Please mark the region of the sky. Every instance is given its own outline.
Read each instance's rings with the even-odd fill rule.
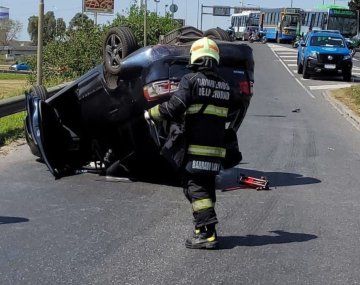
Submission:
[[[164,7],[173,3],[180,7],[175,14],[175,18],[185,19],[187,25],[200,26],[200,12],[198,13],[197,3],[207,6],[219,5],[217,6],[241,6],[242,1],[230,0],[161,0],[158,4],[158,14],[163,15],[168,7]],[[23,24],[23,28],[18,37],[19,40],[30,40],[27,31],[28,18],[33,15],[37,15],[39,0],[0,0],[0,6],[10,8],[10,18],[19,21]],[[45,11],[54,11],[56,18],[62,17],[68,23],[74,15],[82,10],[82,0],[44,0],[45,6]],[[244,5],[252,6],[271,7],[289,7],[293,1],[293,7],[307,9],[311,9],[325,1],[325,4],[333,4],[334,0],[244,0]],[[229,26],[230,20],[228,17],[214,17],[211,15],[203,15],[203,30],[218,26],[225,29]],[[126,13],[126,9],[130,7],[134,0],[115,0],[115,12],[122,14]],[[97,17],[99,24],[112,21],[114,15],[102,15]],[[152,11],[156,11],[156,5],[154,0],[148,0],[148,10]],[[347,5],[347,0],[335,0],[336,4],[343,5]],[[211,8],[204,8],[204,12],[211,12]]]

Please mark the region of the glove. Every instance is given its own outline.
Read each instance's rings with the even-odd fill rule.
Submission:
[[[150,120],[151,119],[150,115],[148,111],[145,111],[144,113],[144,117],[146,120]]]

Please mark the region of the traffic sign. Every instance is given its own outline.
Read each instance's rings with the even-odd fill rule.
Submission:
[[[178,10],[178,6],[175,4],[171,4],[169,10],[173,13],[177,12]]]
[[[213,6],[213,16],[230,16],[231,12],[230,14],[231,7],[227,6]]]

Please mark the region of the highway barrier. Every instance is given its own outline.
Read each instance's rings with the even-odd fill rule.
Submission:
[[[25,110],[25,94],[14,97],[8,98],[9,99],[0,100],[0,118],[3,117],[17,113],[22,111]],[[50,95],[50,96],[56,93],[70,83],[65,83],[54,87],[52,87],[47,90]]]

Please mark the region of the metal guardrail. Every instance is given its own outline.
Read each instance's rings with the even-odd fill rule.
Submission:
[[[0,118],[3,117],[17,113],[22,111],[25,110],[25,94],[14,97],[8,98],[9,99],[0,100]],[[62,89],[70,83],[65,83],[54,87],[52,87],[47,90],[50,95],[52,95],[56,93]]]

